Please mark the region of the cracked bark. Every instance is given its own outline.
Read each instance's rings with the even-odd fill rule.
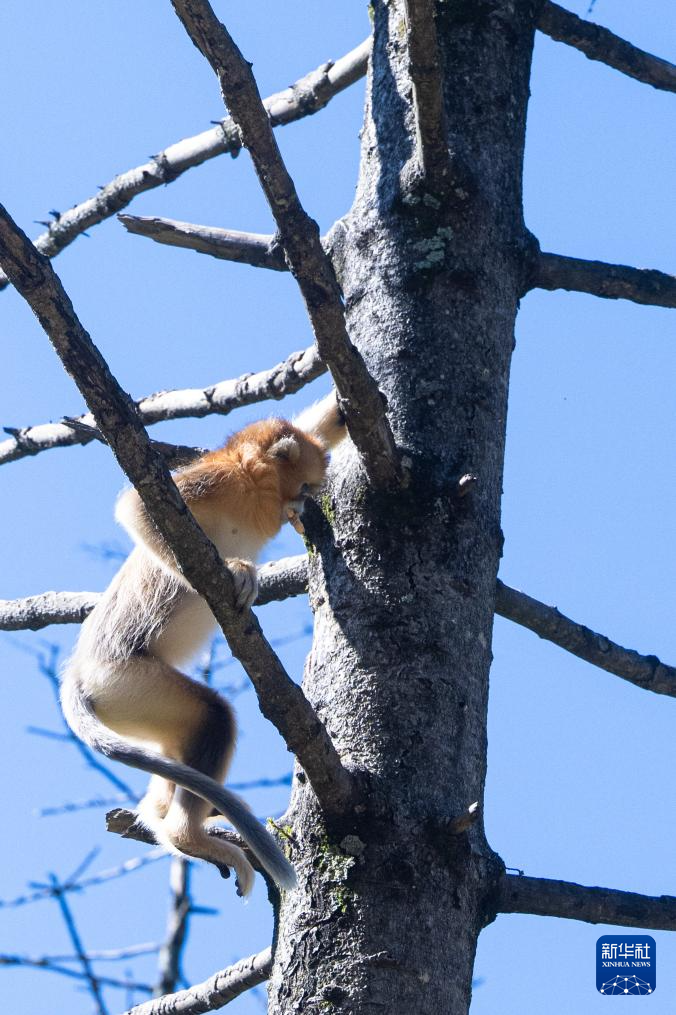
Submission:
[[[369,790],[350,816],[329,822],[320,814],[306,784],[296,779],[286,820],[294,830],[293,858],[301,888],[282,899],[269,993],[270,1015],[329,1010],[346,1015],[379,1008],[395,1015],[459,1014],[468,1011],[477,935],[486,921],[502,866],[485,841],[480,815],[462,835],[449,835],[449,824],[484,796],[487,690],[496,577],[501,545],[499,506],[502,477],[507,386],[515,317],[522,278],[521,169],[531,50],[537,5],[526,0],[490,3],[490,14],[473,18],[468,5],[439,5],[437,30],[445,74],[444,92],[450,149],[475,172],[482,191],[466,189],[446,205],[403,170],[414,155],[416,134],[406,51],[404,1],[374,3],[374,47],[362,144],[361,173],[353,209],[332,234],[334,262],[344,294],[349,332],[385,395],[397,445],[411,461],[412,483],[405,491],[371,490],[349,453],[321,507],[305,512],[306,533],[314,548],[310,556],[310,601],[315,613],[315,640],[303,680],[306,693],[329,728],[343,757],[368,774]],[[478,477],[467,497],[458,497],[458,476]]]

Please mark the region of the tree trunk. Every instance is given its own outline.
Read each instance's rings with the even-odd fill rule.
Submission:
[[[271,1013],[362,1013],[376,1008],[406,1015],[467,1012],[478,933],[493,915],[491,901],[501,862],[485,842],[481,818],[460,834],[451,824],[483,795],[486,761],[486,713],[496,575],[501,551],[500,507],[509,367],[527,253],[521,200],[522,160],[533,33],[537,8],[536,0],[450,0],[437,6],[453,179],[449,194],[430,193],[416,169],[416,132],[404,43],[407,30],[403,0],[376,0],[373,6],[375,37],[362,146],[361,173],[354,207],[332,232],[333,256],[344,292],[350,333],[387,398],[394,435],[412,469],[408,489],[391,492],[370,490],[353,449],[342,458],[330,494],[308,520],[315,637],[303,684],[346,762],[364,777],[363,797],[351,814],[322,815],[301,771],[296,781],[287,818],[291,854],[299,873],[300,889],[282,899],[269,1001]],[[464,497],[457,480],[469,472],[478,477]]]

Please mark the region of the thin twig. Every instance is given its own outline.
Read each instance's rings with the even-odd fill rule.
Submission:
[[[543,6],[538,23],[538,28],[553,39],[567,44],[580,50],[590,59],[602,62],[627,75],[658,89],[676,92],[676,65],[639,49],[602,26],[583,20],[573,13],[548,0]]]
[[[591,923],[603,923],[659,930],[676,930],[676,897],[668,896],[652,897],[630,892],[598,887],[589,887],[569,882],[532,877],[516,874],[504,874],[500,882],[497,911],[504,913],[522,913],[578,920]]]
[[[135,403],[138,414],[146,426],[164,421],[185,418],[202,418],[213,414],[226,415],[238,408],[269,399],[278,400],[297,391],[327,371],[314,346],[292,353],[283,361],[272,368],[216,383],[201,389],[193,388],[159,392],[143,398]],[[85,445],[100,438],[93,416],[89,413],[65,423],[50,423],[11,430],[11,438],[0,443],[0,465],[58,447]],[[196,454],[198,449],[179,447],[153,441],[153,446],[162,453],[171,467],[175,459]],[[84,423],[84,428],[74,425]]]
[[[35,241],[36,248],[49,257],[53,257],[89,229],[125,208],[139,193],[171,183],[187,170],[221,154],[238,152],[241,147],[239,132],[229,116],[209,130],[170,145],[145,164],[135,167],[117,176],[94,196],[61,213]],[[268,97],[264,104],[272,126],[289,124],[319,111],[335,96],[365,75],[371,43],[370,37],[335,62],[328,61],[298,80],[293,85]],[[0,272],[0,291],[9,284],[5,274]]]
[[[589,293],[595,296],[612,299],[626,299],[640,304],[672,308],[676,308],[676,276],[653,269],[644,269],[541,252],[535,260],[529,288],[552,290],[562,289]]]
[[[326,729],[300,687],[294,683],[266,639],[254,615],[248,610],[239,613],[233,606],[234,593],[232,576],[184,503],[162,458],[152,448],[132,400],[122,389],[76,315],[72,305],[49,261],[37,250],[0,205],[0,261],[17,289],[31,306],[67,370],[77,384],[117,460],[136,489],[153,523],[171,550],[184,577],[206,601],[224,633],[232,651],[254,683],[261,711],[277,728],[291,751],[297,756],[321,804],[329,811],[343,809],[353,797],[354,779],[342,763]]]
[[[71,978],[88,981],[88,977],[84,972],[70,968],[61,964],[58,958],[47,956],[35,958],[19,955],[0,954],[0,967],[25,967],[44,970]],[[97,976],[98,985],[127,990],[131,989],[143,993],[152,994],[152,988],[147,984],[105,976]]]
[[[113,868],[108,869],[84,879],[78,883],[67,882],[60,886],[62,893],[83,891],[88,888],[109,882],[136,871],[148,865],[164,858],[168,855],[164,847],[159,847],[141,857],[131,859]],[[0,900],[0,908],[14,908],[51,898],[53,894],[52,889],[48,886],[42,886],[33,892],[7,900]],[[143,840],[155,843],[154,840]]]
[[[99,1015],[108,1015],[101,992],[99,980],[96,976],[81,939],[63,889],[60,885],[55,875],[51,874],[49,877],[53,895],[56,899],[73,946],[80,962],[83,974],[89,986],[89,991],[95,1003]]]
[[[172,0],[172,5],[193,42],[210,63],[219,80],[223,96],[252,160],[261,185],[277,225],[287,261],[304,298],[319,351],[334,379],[349,432],[363,460],[367,473],[373,482],[380,485],[393,483],[400,478],[399,460],[382,397],[359,352],[353,345],[347,332],[342,298],[332,265],[322,246],[317,225],[305,212],[282,158],[250,67],[225,28],[218,20],[207,0]]]
[[[185,990],[140,1004],[131,1009],[124,1015],[198,1015],[221,1008],[243,993],[268,979],[270,975],[272,963],[271,949],[268,948],[258,954],[250,956],[218,972],[208,979]]]
[[[432,190],[443,192],[451,181],[451,167],[443,92],[443,73],[435,21],[435,0],[406,0],[407,28],[407,45],[416,124],[416,147],[419,166],[427,184]]]
[[[130,233],[147,237],[159,243],[193,250],[220,259],[283,272],[288,271],[282,248],[272,235],[257,234],[201,225],[159,217],[141,217],[119,214],[118,219]]]

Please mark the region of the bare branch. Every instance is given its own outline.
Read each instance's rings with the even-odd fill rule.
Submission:
[[[189,249],[221,259],[284,272],[288,270],[283,250],[272,235],[255,234],[195,224],[159,217],[139,217],[119,214],[118,218],[129,232],[150,238],[160,243]]]
[[[590,59],[600,61],[627,75],[656,88],[668,91],[676,91],[676,66],[667,61],[639,49],[602,26],[583,20],[573,13],[552,2],[545,2],[538,23],[538,28],[553,39],[577,48]]]
[[[499,615],[530,630],[580,658],[641,688],[676,698],[676,667],[663,663],[655,655],[644,655],[616,644],[606,637],[563,615],[557,610],[497,580],[495,609]],[[31,597],[27,600],[0,601],[0,629],[16,630],[29,624],[22,624],[22,617],[29,616],[31,629],[38,629],[52,623],[79,623],[80,597],[91,601],[91,609],[99,596],[94,593],[73,593],[63,592]],[[303,594],[307,589],[307,559],[304,554],[264,564],[259,570],[259,605]],[[39,605],[44,598],[48,602],[43,610]],[[38,603],[32,611],[24,605]]]
[[[138,414],[146,426],[163,421],[184,418],[201,418],[213,414],[226,416],[235,409],[269,399],[279,400],[297,391],[327,371],[314,346],[292,353],[283,361],[272,368],[254,373],[247,373],[235,379],[225,380],[201,389],[193,388],[159,392],[143,398],[135,404]],[[103,439],[90,412],[68,422],[44,424],[13,431],[11,439],[0,443],[0,465],[58,447],[89,444],[92,440]],[[152,442],[155,449],[161,453],[171,467],[177,458],[184,461],[198,453],[198,449]]]
[[[79,960],[84,977],[88,984],[89,990],[99,1015],[108,1015],[101,991],[100,981],[96,976],[77,929],[75,921],[65,896],[64,890],[54,875],[50,875],[50,880],[53,896],[57,901],[71,941]]]
[[[255,616],[248,610],[238,613],[233,606],[233,580],[212,543],[206,538],[181,498],[162,458],[153,450],[131,399],[121,388],[100,353],[78,319],[70,301],[48,260],[41,255],[0,205],[0,260],[10,279],[35,312],[69,374],[73,377],[117,460],[136,489],[158,531],[170,547],[185,578],[206,601],[224,633],[234,655],[239,659],[255,687],[261,711],[277,728],[291,751],[297,756],[321,804],[330,811],[344,807],[352,797],[353,777],[343,765],[326,729],[299,686],[293,682],[263,634]]]
[[[239,961],[233,965],[216,973],[206,981],[172,995],[168,995],[137,1005],[123,1015],[200,1015],[223,1007],[246,991],[269,979],[272,964],[271,949],[268,948],[261,952]]]
[[[604,923],[658,930],[676,930],[676,897],[668,896],[652,897],[630,892],[598,887],[589,887],[570,882],[510,874],[504,874],[500,882],[497,911],[504,913],[521,913],[578,920],[590,923]]]
[[[435,0],[406,0],[409,71],[412,83],[416,125],[416,147],[420,169],[427,183],[431,188],[440,192],[447,188],[451,180],[451,165],[443,93],[443,75],[435,21]]]
[[[39,595],[13,600],[0,600],[0,629],[9,631],[25,629],[38,630],[53,624],[81,623],[93,608],[100,597],[100,593],[88,592],[47,592]],[[304,554],[270,562],[261,566],[258,570],[259,591],[257,605],[262,605],[300,595],[307,590],[307,558]]]
[[[80,970],[75,970],[61,964],[59,960],[50,956],[34,957],[19,955],[0,954],[0,967],[26,967],[56,973],[70,978],[88,981],[87,975]],[[151,994],[153,989],[147,984],[135,982],[129,980],[103,976],[98,976],[97,981],[101,986],[105,986]]]
[[[159,980],[155,993],[160,996],[173,992],[181,978],[181,958],[187,934],[192,905],[190,890],[190,862],[183,857],[173,856],[170,865],[170,905],[167,921],[166,937],[159,954]]]
[[[308,586],[307,567],[307,557],[304,553],[296,556],[283,558],[262,565],[258,570],[259,591],[256,605],[262,605],[274,601],[279,601],[300,595],[307,591]]]
[[[562,289],[589,293],[596,296],[613,299],[626,299],[640,304],[676,308],[676,276],[652,269],[644,269],[541,252],[535,260],[529,288],[539,288],[549,290]]]
[[[99,597],[99,593],[77,592],[50,592],[15,600],[0,600],[0,630],[9,631],[27,629],[35,631],[52,624],[80,624],[93,608]]]
[[[55,256],[84,232],[125,208],[140,193],[171,183],[187,170],[221,154],[228,153],[237,154],[241,147],[238,130],[229,116],[209,130],[170,145],[146,163],[124,172],[100,189],[97,195],[82,202],[58,216],[35,242],[36,248],[50,258]],[[328,61],[298,80],[293,85],[268,97],[264,104],[272,126],[289,124],[319,111],[335,96],[365,75],[372,42],[369,38],[335,62]],[[9,284],[6,274],[0,272],[0,291]]]
[[[137,822],[137,812],[122,808],[114,808],[106,814],[106,823],[107,831],[120,836],[151,845],[157,845],[158,841],[153,832],[144,825]],[[240,848],[256,871],[269,878],[266,872],[255,855],[250,849],[247,843],[235,832],[218,825],[209,825],[206,829],[208,835],[221,839]],[[222,873],[221,867],[213,860],[214,866]],[[212,862],[206,858],[204,862]]]
[[[194,43],[216,72],[224,99],[241,134],[276,222],[289,266],[304,298],[319,351],[335,382],[350,435],[362,457],[368,475],[376,484],[390,484],[400,476],[398,456],[381,395],[358,350],[353,345],[347,332],[342,298],[332,265],[322,246],[317,225],[304,210],[283,161],[249,64],[245,60],[224,26],[217,19],[207,0],[172,0],[172,5]]]
[[[554,607],[548,606],[498,581],[496,591],[496,613],[531,630],[536,634],[584,660],[637,686],[656,693],[676,697],[676,668],[664,664],[655,656],[644,656],[632,650],[624,648],[584,626],[573,621],[562,614]]]

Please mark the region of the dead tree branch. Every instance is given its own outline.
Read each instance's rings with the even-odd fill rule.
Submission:
[[[676,66],[667,61],[639,49],[602,26],[583,20],[573,13],[552,2],[545,2],[538,23],[538,28],[553,39],[567,44],[579,50],[590,59],[602,62],[628,76],[661,90],[676,91]]]
[[[292,353],[283,361],[272,368],[254,373],[243,374],[240,378],[225,380],[201,389],[193,388],[159,392],[143,398],[135,403],[137,412],[145,426],[163,421],[184,418],[202,418],[212,414],[227,415],[236,409],[268,399],[278,400],[297,391],[327,371],[314,345],[306,349]],[[58,447],[89,444],[92,440],[100,440],[101,436],[91,412],[65,423],[52,423],[12,430],[10,439],[0,443],[0,465]],[[198,450],[153,442],[153,446],[167,459],[170,448],[179,457],[187,458]]]
[[[94,1001],[98,1015],[108,1015],[101,991],[101,984],[94,971],[77,929],[73,915],[66,899],[64,889],[59,883],[55,875],[50,875],[50,882],[52,893],[58,904],[69,935],[82,969],[83,977],[88,985],[89,993]]]
[[[190,916],[193,908],[190,890],[190,876],[191,870],[190,861],[182,857],[175,856],[171,858],[170,871],[170,905],[167,921],[166,937],[159,953],[159,978],[155,994],[161,996],[173,992],[181,979],[181,958],[188,931]]]
[[[209,130],[170,145],[146,163],[126,171],[101,188],[98,193],[59,215],[35,241],[36,248],[51,259],[86,231],[125,208],[139,194],[172,182],[187,170],[224,153],[236,154],[241,148],[239,133],[232,119],[228,117]],[[328,61],[298,80],[291,86],[266,98],[264,104],[272,126],[286,125],[319,111],[335,96],[365,75],[371,44],[370,37],[335,62]],[[0,272],[0,290],[10,284],[5,274]]]
[[[304,210],[282,158],[250,67],[225,28],[217,19],[207,0],[172,0],[172,5],[193,42],[209,62],[218,77],[223,97],[240,132],[244,146],[248,149],[261,185],[275,219],[288,264],[299,286],[307,308],[320,355],[332,374],[345,415],[348,429],[372,481],[381,485],[397,481],[400,473],[397,451],[379,390],[360,353],[353,345],[347,332],[342,298],[332,265],[322,246],[317,225]]]
[[[72,969],[64,965],[56,958],[49,956],[34,957],[21,955],[0,954],[0,967],[24,967],[42,970],[62,975],[74,979],[88,981],[87,975],[80,970]],[[104,976],[98,976],[97,981],[100,986],[104,986],[150,994],[152,993],[152,988],[147,984],[124,979]],[[91,959],[93,953],[89,953]],[[68,961],[72,961],[69,957]]]
[[[93,608],[100,597],[100,593],[88,592],[47,592],[39,595],[13,600],[0,600],[0,630],[38,630],[53,624],[72,624],[81,623]],[[267,563],[258,569],[259,592],[257,606],[300,595],[307,590],[307,559],[304,554]]]
[[[676,930],[676,897],[666,896],[652,897],[630,892],[598,887],[589,887],[570,882],[510,874],[505,874],[500,881],[497,911],[504,913],[519,913],[578,920],[590,923],[606,923],[625,926],[659,930]]]
[[[147,865],[163,859],[168,855],[163,845],[141,857],[133,858],[115,867],[76,881],[69,880],[61,885],[61,893],[72,892],[81,892],[91,887],[100,885],[127,875],[147,866]],[[53,892],[50,886],[38,887],[34,892],[7,900],[0,900],[0,909],[9,908],[15,908],[52,898]],[[145,841],[156,845],[156,840],[137,837],[139,841]],[[124,813],[133,815],[133,812],[125,811]]]
[[[262,713],[276,726],[291,751],[296,755],[321,803],[330,811],[344,807],[352,797],[353,777],[343,766],[330,737],[300,687],[292,681],[266,639],[254,615],[248,610],[240,614],[234,609],[232,577],[184,504],[161,456],[153,450],[131,398],[120,387],[101,354],[77,318],[71,303],[52,267],[0,206],[0,262],[18,291],[30,304],[67,370],[79,388],[117,460],[136,489],[157,529],[171,548],[179,566],[189,583],[206,600],[233,651],[254,684]]]
[[[142,217],[127,215],[117,215],[120,221],[130,233],[147,237],[163,244],[184,248],[225,260],[278,271],[288,271],[282,248],[272,235],[257,234],[213,227],[158,217]]]
[[[574,655],[645,690],[676,697],[676,668],[662,662],[654,655],[644,655],[621,646],[606,637],[563,615],[557,610],[497,580],[495,610],[501,616],[530,630]],[[89,612],[98,598],[97,593],[73,593],[63,592],[31,597],[26,600],[0,601],[0,630],[16,630],[26,626],[35,630],[53,623],[81,623],[80,610]],[[307,559],[304,554],[268,563],[259,569],[259,605],[303,594],[307,589]],[[81,606],[81,599],[91,605]]]
[[[548,606],[498,581],[496,591],[496,613],[531,630],[542,638],[554,643],[574,655],[641,688],[669,696],[676,696],[676,668],[664,664],[655,656],[645,656],[618,644],[561,614],[555,607]]]
[[[206,981],[174,994],[161,997],[138,1005],[129,1010],[125,1015],[200,1015],[221,1008],[246,991],[267,980],[270,975],[272,962],[271,949],[268,948],[261,952],[239,961],[233,965],[216,973]]]
[[[80,624],[93,608],[99,597],[99,593],[77,592],[50,592],[15,600],[0,600],[0,630],[12,631],[26,629],[35,631],[52,624]]]
[[[584,292],[600,297],[612,299],[626,299],[640,304],[672,308],[676,307],[676,276],[652,269],[643,269],[627,266],[569,257],[552,253],[540,252],[534,263],[530,287],[551,290],[561,289]]]
[[[406,0],[407,28],[407,42],[410,77],[412,84],[416,126],[416,147],[420,170],[429,187],[438,192],[443,192],[451,181],[451,167],[443,93],[443,74],[435,21],[435,0]]]

